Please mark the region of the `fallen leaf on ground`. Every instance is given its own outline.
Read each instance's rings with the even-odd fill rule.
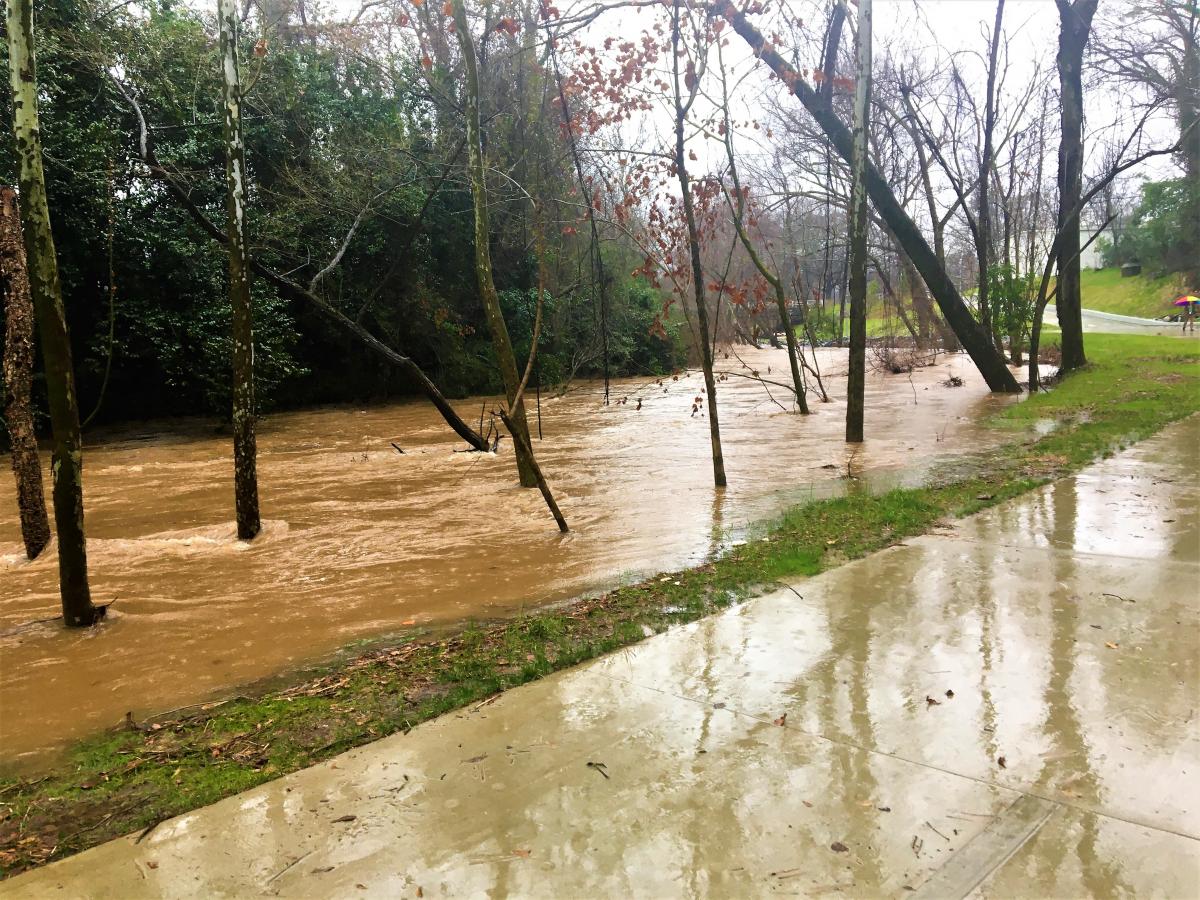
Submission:
[[[156,869],[159,867],[159,863],[155,861],[148,861],[146,864],[148,868],[152,869]]]
[[[353,814],[349,814],[336,818],[332,821],[335,823],[342,823],[351,822],[356,820],[357,816]]]
[[[997,758],[997,762],[1000,768],[1007,768],[1006,763],[1006,757],[1002,755]]]
[[[532,851],[528,849],[517,849],[513,851],[513,855],[522,858],[530,858]]]
[[[847,846],[840,842],[835,841],[830,845],[831,849],[835,852],[847,852],[850,850]]]
[[[773,725],[774,724],[781,727],[786,725],[787,713],[785,713],[773,721]]]
[[[925,698],[927,706],[940,705],[940,701],[937,700],[929,696]]]
[[[1110,649],[1114,650],[1119,648],[1119,644],[1115,642],[1106,642],[1105,646]]]

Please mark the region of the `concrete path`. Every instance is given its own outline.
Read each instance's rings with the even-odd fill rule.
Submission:
[[[1152,335],[1183,336],[1181,323],[1121,315],[1082,308],[1081,315],[1084,332]],[[1047,305],[1043,321],[1049,326],[1057,328],[1057,313],[1054,305]],[[1164,314],[1168,313],[1171,308],[1165,307]],[[1190,332],[1187,337],[1194,336]]]
[[[947,897],[1089,896],[1194,897],[1200,895],[1200,729],[1197,725],[1200,568],[1200,419],[1193,419],[1079,475],[932,534],[454,714],[158,826],[141,844],[125,838],[0,885],[2,897],[440,897],[910,896]]]

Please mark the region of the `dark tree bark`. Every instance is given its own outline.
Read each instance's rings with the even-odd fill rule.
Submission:
[[[52,460],[53,500],[58,547],[60,586],[64,623],[71,627],[87,627],[102,618],[104,609],[92,605],[88,583],[82,483],[82,447],[69,334],[63,304],[42,163],[31,0],[8,0],[6,17],[14,130],[18,155],[22,226],[31,292],[40,335],[54,444]]]
[[[3,368],[5,388],[5,419],[12,447],[12,464],[16,485],[20,526],[27,557],[34,560],[47,545],[51,536],[31,404],[31,387],[34,357],[34,314],[25,259],[16,191],[12,186],[0,186],[0,295],[3,299],[6,320],[5,349]]]
[[[1020,388],[1001,355],[997,353],[988,334],[970,314],[952,280],[917,226],[905,211],[878,170],[868,160],[866,177],[868,194],[881,218],[886,222],[926,283],[950,327],[993,391],[1019,393]],[[774,50],[766,47],[764,37],[729,0],[719,0],[709,8],[713,13],[721,15],[785,84],[813,117],[841,157],[849,162],[852,152],[851,133],[834,113],[825,107],[816,93],[793,67]]]
[[[872,0],[859,0],[857,22],[857,71],[852,138],[851,169],[851,227],[849,291],[850,295],[850,335],[845,440],[851,443],[861,443],[864,438],[866,321],[866,303],[869,219],[866,179],[872,76]]]
[[[1058,274],[1056,308],[1061,332],[1062,373],[1086,366],[1082,324],[1080,278],[1080,217],[1079,202],[1082,191],[1083,147],[1083,117],[1082,62],[1098,0],[1056,0],[1060,19],[1059,47],[1057,57],[1061,106],[1058,181],[1059,201],[1058,224]]]
[[[235,505],[238,537],[242,540],[253,539],[261,530],[256,470],[256,450],[253,357],[253,314],[250,287],[250,270],[245,221],[246,178],[245,153],[240,119],[241,95],[237,48],[238,14],[234,0],[218,0],[218,9],[224,113],[223,118],[226,159],[227,197],[227,242],[229,253],[229,288],[233,328],[233,405]]]
[[[717,399],[713,369],[713,347],[710,336],[699,240],[689,176],[687,171],[684,134],[687,109],[696,96],[698,77],[694,76],[689,91],[689,101],[684,102],[679,67],[681,31],[681,0],[673,0],[672,33],[672,52],[673,94],[675,110],[675,167],[680,186],[690,252],[693,285],[700,341],[701,362],[705,381],[715,486],[722,487],[727,484],[719,426]]]
[[[742,190],[733,143],[733,128],[730,119],[730,106],[722,57],[722,114],[725,126],[724,141],[729,174],[733,189],[733,198],[726,194],[737,236],[755,268],[772,288],[781,325],[784,331],[792,378],[793,388],[800,413],[804,415],[810,414],[800,362],[802,348],[798,346],[794,329],[790,321],[782,278],[768,267],[753,245],[745,226],[745,195]],[[771,335],[772,346],[779,348],[773,329]]]
[[[996,82],[1000,39],[1003,22],[1004,0],[998,0],[989,50],[986,88],[983,145],[980,159],[978,205],[976,236],[977,265],[979,270],[978,289],[980,320],[985,331],[992,333],[998,352],[1004,352],[992,321],[989,291],[989,271],[992,261],[992,233],[991,210],[989,203],[989,190],[993,160],[993,143],[996,113],[995,86]]]
[[[474,206],[475,268],[478,286],[509,405],[508,419],[517,430],[514,434],[514,447],[520,483],[524,487],[537,487],[538,481],[532,457],[532,450],[523,400],[520,394],[520,376],[493,277],[489,242],[490,238],[485,165],[483,154],[478,63],[463,0],[453,0],[452,4],[456,33],[463,55],[466,72],[466,112],[470,177]]]
[[[569,105],[557,59],[556,40],[547,30],[550,58],[566,136],[579,189],[586,203],[591,239],[590,253],[595,271],[596,285],[599,302],[599,323],[604,383],[604,405],[610,405],[610,385],[608,327],[609,291],[610,279],[606,274],[599,230],[596,218],[596,199],[600,189],[590,190],[584,172]]]

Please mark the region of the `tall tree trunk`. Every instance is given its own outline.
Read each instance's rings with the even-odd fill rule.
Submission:
[[[583,169],[570,108],[557,60],[556,39],[548,36],[549,52],[555,80],[555,85],[563,120],[562,127],[566,135],[580,192],[586,203],[590,232],[590,254],[595,273],[597,293],[599,304],[597,311],[600,336],[604,385],[604,405],[610,405],[610,365],[608,315],[610,278],[606,273],[599,230],[595,216],[599,187],[594,192],[590,189]]]
[[[984,140],[980,159],[978,205],[976,240],[978,275],[978,293],[981,325],[993,336],[997,351],[1003,353],[998,336],[998,330],[994,327],[989,290],[989,270],[992,260],[992,221],[989,194],[991,176],[996,108],[995,87],[996,83],[1000,38],[1003,22],[1004,0],[998,0],[989,50],[985,103]]]
[[[700,341],[700,354],[706,389],[710,435],[715,485],[721,488],[727,484],[719,426],[717,398],[713,368],[713,344],[711,340],[698,233],[686,160],[684,133],[687,108],[696,95],[697,85],[689,86],[689,103],[684,103],[679,68],[681,33],[681,0],[673,0],[672,33],[672,56],[673,94],[675,109],[675,165],[681,192],[690,253],[695,304]]]
[[[520,380],[514,354],[493,277],[489,241],[489,219],[486,188],[486,169],[483,154],[478,63],[463,0],[453,0],[452,7],[456,34],[463,55],[466,72],[466,114],[470,176],[474,207],[475,269],[478,286],[510,408],[507,415],[520,434],[514,433],[514,448],[521,486],[531,488],[537,486],[537,478],[532,459],[532,449],[523,399],[519,394]]]
[[[863,427],[865,395],[866,303],[869,221],[866,180],[872,73],[872,0],[859,0],[857,19],[857,70],[852,138],[851,168],[850,289],[850,336],[845,438],[847,442],[858,443],[864,440]]]
[[[891,228],[900,244],[924,279],[946,320],[992,391],[1017,393],[1020,388],[1001,355],[996,352],[990,336],[971,315],[952,280],[919,229],[896,198],[884,177],[868,161],[866,174],[868,194],[880,216]],[[776,51],[767,47],[764,37],[730,0],[717,0],[711,10],[721,15],[792,92],[811,115],[842,158],[848,161],[851,156],[852,142],[850,132],[835,114],[824,107],[816,93],[796,70]]]
[[[807,403],[806,388],[801,369],[800,355],[803,351],[796,339],[795,330],[790,321],[783,281],[780,274],[769,269],[753,245],[745,228],[745,205],[746,195],[742,191],[732,139],[733,130],[729,109],[729,100],[723,59],[718,46],[718,55],[721,60],[722,92],[722,105],[721,112],[724,123],[724,143],[729,172],[733,187],[733,199],[726,193],[737,235],[752,263],[761,276],[771,285],[782,327],[784,331],[796,401],[801,414],[808,415],[810,411]],[[772,330],[771,337],[772,346],[779,347],[778,342]],[[790,234],[790,209],[786,215]]]
[[[1179,74],[1176,79],[1176,103],[1178,122],[1183,142],[1181,153],[1185,175],[1185,184],[1190,188],[1184,199],[1187,214],[1184,220],[1193,224],[1190,232],[1179,236],[1184,243],[1185,277],[1193,292],[1200,292],[1200,46],[1197,42],[1196,26],[1200,16],[1200,9],[1193,2],[1189,18],[1179,28],[1183,41],[1183,50]]]
[[[1082,191],[1083,131],[1082,61],[1098,0],[1056,0],[1060,18],[1059,47],[1057,57],[1061,105],[1061,137],[1058,160],[1059,213],[1058,277],[1056,307],[1061,333],[1061,369],[1064,373],[1086,365],[1081,313],[1080,266],[1080,218],[1078,207]]]
[[[923,280],[901,248],[898,252],[903,282],[907,288],[917,320],[920,347],[925,348],[931,344],[934,327],[942,328],[942,323],[935,315],[929,295]],[[951,332],[950,338],[954,338]]]
[[[60,586],[64,622],[73,628],[93,625],[104,613],[92,604],[88,584],[82,482],[82,448],[69,335],[63,303],[42,164],[31,0],[7,0],[7,27],[14,130],[18,156],[22,223],[31,293],[40,334],[54,444],[52,460],[53,500],[58,547]]]
[[[23,542],[29,559],[35,559],[51,539],[31,404],[31,387],[34,356],[33,336],[34,314],[25,259],[16,189],[4,184],[0,189],[0,295],[3,299],[6,321],[5,350],[3,365],[5,389],[5,419],[12,447],[12,466],[16,482],[18,509]]]
[[[226,157],[227,196],[227,228],[229,257],[229,293],[232,312],[233,360],[232,420],[234,435],[234,472],[237,531],[239,539],[250,540],[261,530],[256,471],[256,450],[253,360],[253,315],[250,288],[251,270],[246,238],[245,212],[246,184],[245,152],[240,119],[241,94],[237,47],[238,13],[235,0],[218,0],[219,37],[222,62],[223,116]]]

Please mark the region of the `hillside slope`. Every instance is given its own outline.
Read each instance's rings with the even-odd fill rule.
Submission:
[[[1122,278],[1117,267],[1098,270],[1084,270],[1081,274],[1082,304],[1084,308],[1112,313],[1149,318],[1159,318],[1172,312],[1171,301],[1183,291],[1176,275],[1159,278],[1140,276]]]

